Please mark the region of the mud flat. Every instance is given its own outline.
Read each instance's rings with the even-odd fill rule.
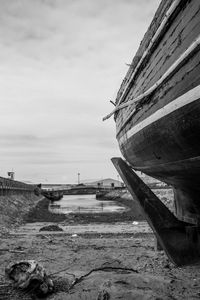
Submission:
[[[172,265],[162,251],[156,252],[154,248],[154,239],[153,235],[145,224],[140,228],[130,223],[120,224],[109,224],[105,233],[105,224],[98,224],[98,232],[97,225],[91,224],[84,228],[86,232],[80,232],[80,224],[78,232],[78,225],[68,225],[68,232],[58,232],[40,232],[40,234],[30,234],[29,229],[25,232],[19,230],[1,237],[0,262],[0,299],[4,300],[9,299],[23,300],[38,299],[32,295],[15,289],[12,284],[5,279],[4,274],[4,270],[8,263],[26,259],[33,259],[38,261],[43,264],[48,274],[50,274],[55,284],[55,290],[53,294],[48,296],[48,299],[58,300],[71,299],[86,299],[90,300],[105,299],[105,295],[109,295],[109,299],[198,299],[200,295],[200,284],[199,273],[200,265],[196,265],[179,268]],[[45,224],[34,223],[39,226],[38,229]],[[77,283],[74,286],[75,279]]]
[[[41,200],[25,219],[29,222],[2,235],[0,239],[0,299],[4,300],[19,299],[23,300],[38,299],[33,294],[20,291],[14,288],[12,284],[4,276],[4,270],[8,263],[24,259],[33,259],[41,262],[55,283],[54,293],[46,298],[51,300],[82,299],[94,300],[117,299],[200,299],[200,280],[199,276],[200,264],[179,268],[171,264],[163,251],[156,251],[154,245],[154,236],[146,222],[122,219],[114,219],[114,215],[105,221],[100,222],[100,219],[89,218],[86,214],[86,221],[82,222],[83,216],[77,218],[60,215],[56,215],[54,221],[47,210],[48,202]],[[55,223],[64,231],[40,231],[41,228]],[[43,207],[41,214],[38,214],[38,209]],[[48,217],[43,214],[45,210]]]

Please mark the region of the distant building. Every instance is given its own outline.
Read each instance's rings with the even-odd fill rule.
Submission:
[[[42,184],[41,187],[43,189],[50,190],[48,189],[63,190],[69,189],[73,186],[71,184]]]
[[[114,179],[108,178],[106,179],[102,179],[97,181],[91,182],[87,184],[88,186],[88,184],[96,187],[114,188],[118,187],[118,188],[120,187],[124,187],[124,183],[120,181]]]

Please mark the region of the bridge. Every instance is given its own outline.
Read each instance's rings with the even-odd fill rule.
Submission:
[[[62,195],[76,195],[91,194],[95,194],[100,191],[105,192],[107,191],[108,192],[112,190],[121,188],[123,187],[105,187],[94,185],[88,185],[80,184],[78,185],[74,185],[70,187],[65,188],[60,185],[57,186],[55,185],[51,187],[45,188],[42,185],[42,189],[43,193],[48,192],[55,192],[53,193],[59,192],[64,194]]]

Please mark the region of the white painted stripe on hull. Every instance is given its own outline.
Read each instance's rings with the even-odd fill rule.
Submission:
[[[151,124],[180,108],[199,99],[200,99],[200,85],[198,85],[198,86],[190,90],[184,94],[177,98],[160,109],[158,110],[150,116],[136,125],[125,133],[119,140],[119,145],[124,144],[127,140],[140,131]]]

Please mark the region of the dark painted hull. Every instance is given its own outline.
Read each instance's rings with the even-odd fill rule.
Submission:
[[[115,117],[117,128],[117,137],[122,154],[135,170],[139,170],[149,175],[165,182],[173,186],[175,191],[175,203],[177,211],[177,216],[181,219],[195,223],[199,223],[200,213],[200,102],[200,48],[198,45],[194,50],[183,62],[169,78],[162,83],[150,96],[143,99],[136,106],[136,110],[131,115],[131,106],[116,113]],[[127,94],[124,102],[136,97],[156,83],[159,79],[176,61],[184,51],[188,49],[195,39],[199,38],[200,32],[200,1],[196,0],[190,1],[180,1],[181,8],[179,7],[175,12],[170,24],[158,42],[157,47],[153,49],[151,55],[146,63],[139,71]],[[149,36],[146,34],[142,43],[138,51],[142,53],[145,49],[145,40]],[[162,11],[163,15],[167,9],[163,0],[159,9]],[[147,33],[153,30],[151,25]],[[124,89],[123,83],[120,89]],[[126,117],[128,121],[125,124]]]
[[[190,168],[192,173],[197,165],[200,158],[200,99],[194,103],[189,104],[165,117],[160,119],[129,138],[128,142],[121,145],[121,150],[126,158],[134,167],[134,168],[165,181],[170,184],[174,184],[174,175],[180,175],[183,180],[187,176],[186,168],[185,170],[186,165]],[[200,189],[200,184],[196,185],[196,189]],[[175,185],[179,186],[179,181],[177,181]],[[191,182],[187,180],[187,184],[191,184]],[[182,170],[184,174],[180,174]],[[194,181],[191,185],[194,186]],[[194,179],[200,180],[195,177]]]

